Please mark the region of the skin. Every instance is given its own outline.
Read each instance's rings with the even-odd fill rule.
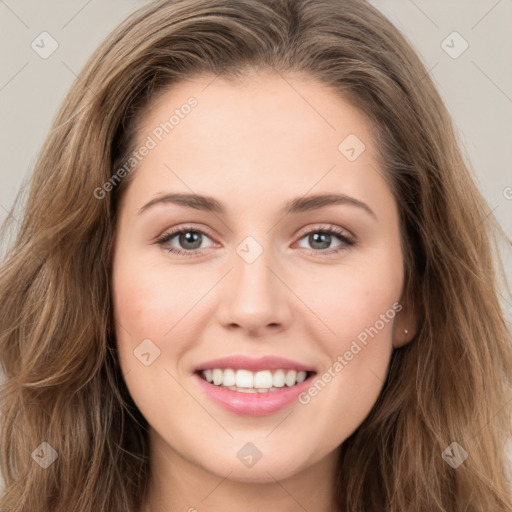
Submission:
[[[128,389],[150,426],[152,484],[143,511],[239,511],[242,504],[246,512],[269,510],[293,511],[305,509],[323,512],[330,510],[339,447],[368,416],[382,389],[393,348],[409,342],[415,334],[415,319],[402,296],[404,274],[397,206],[377,163],[377,155],[366,118],[326,87],[306,77],[258,73],[236,84],[206,75],[174,85],[150,105],[138,127],[138,148],[172,112],[193,95],[199,103],[138,165],[121,203],[113,256],[112,290],[120,363]],[[350,348],[352,341],[398,301],[404,308],[306,405],[296,402],[276,413],[258,417],[241,416],[225,410],[205,396],[192,374],[199,363],[237,353],[255,357],[270,353],[316,367],[319,376]],[[302,196],[336,191],[368,204],[375,216],[356,206],[344,204],[283,216],[281,210],[287,201]],[[170,203],[159,203],[138,214],[141,207],[159,195],[170,192],[195,193],[213,197],[225,204],[226,214],[201,211]],[[202,254],[190,257],[168,253],[168,247],[197,252],[192,242],[177,236],[163,246],[154,241],[173,227],[190,226],[205,232],[201,240]],[[334,236],[323,246],[311,240],[308,233],[318,233],[320,227],[336,226],[357,240],[351,247]],[[352,162],[337,147],[349,134],[356,134],[367,148]],[[257,240],[263,251],[253,263],[247,263],[235,250],[248,235]],[[159,348],[161,354],[147,367],[134,354],[135,348],[147,338]],[[243,465],[235,454],[249,441],[263,454],[253,467]],[[339,254],[325,255],[330,249],[344,247]]]

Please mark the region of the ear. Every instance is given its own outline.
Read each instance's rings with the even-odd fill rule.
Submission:
[[[414,301],[402,298],[398,303],[403,307],[397,314],[393,328],[393,348],[399,348],[409,343],[416,336],[418,328],[418,323],[417,314],[414,305]]]

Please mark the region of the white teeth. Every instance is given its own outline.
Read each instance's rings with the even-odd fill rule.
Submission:
[[[221,385],[223,381],[223,370],[219,369],[213,369],[213,384],[216,385]]]
[[[251,387],[252,388],[246,388],[233,386],[228,389],[234,390],[239,392],[248,393],[257,393],[257,390]]]
[[[254,376],[253,372],[246,370],[241,369],[236,371],[236,386],[240,388],[253,388],[253,382]]]
[[[236,382],[236,376],[234,370],[230,369],[225,369],[223,375],[223,383],[222,381],[223,386],[234,386]]]
[[[260,371],[255,373],[254,380],[253,384],[254,388],[268,388],[272,387],[273,379],[272,374],[269,370]]]
[[[273,386],[279,388],[284,386],[285,382],[285,374],[284,370],[276,370],[273,376]]]
[[[294,370],[289,370],[286,375],[285,382],[287,386],[293,386],[296,382],[297,372]]]
[[[277,369],[276,371],[266,370],[255,372],[243,369],[215,369],[202,370],[202,376],[209,382],[217,386],[225,387],[232,390],[249,393],[275,391],[285,386],[290,387],[303,382],[307,376],[307,372],[302,371]]]

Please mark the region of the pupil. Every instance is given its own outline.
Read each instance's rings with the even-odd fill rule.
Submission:
[[[311,235],[310,236],[310,242],[313,248],[315,243],[320,243],[321,247],[317,247],[315,248],[321,249],[325,249],[329,247],[330,243],[330,239],[331,235],[324,233],[318,234],[320,233],[315,233]],[[319,242],[319,239],[323,239],[321,240]]]
[[[188,249],[196,249],[200,247],[201,243],[200,236],[202,236],[198,233],[194,232],[185,232],[187,233],[182,233],[179,238],[179,241],[181,245]],[[186,244],[190,242],[193,246],[192,247],[188,246],[187,248]]]

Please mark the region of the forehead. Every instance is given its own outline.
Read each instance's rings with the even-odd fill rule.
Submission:
[[[329,145],[337,150],[340,137],[353,133],[366,143],[368,150],[372,144],[369,119],[331,88],[306,75],[297,74],[287,75],[268,73],[250,74],[239,80],[230,80],[210,75],[201,75],[175,84],[159,93],[146,109],[138,126],[139,138],[157,130],[171,120],[172,139],[178,142],[181,135],[189,136],[187,126],[198,137],[206,135],[210,138],[215,137],[220,131],[231,136],[221,147],[231,146],[230,141],[258,135],[252,142],[273,146],[292,137],[307,137],[314,146],[321,135],[325,140],[325,149]],[[195,107],[188,107],[193,100]]]
[[[257,198],[288,192],[294,196],[328,191],[350,192],[368,197],[387,187],[381,175],[369,121],[362,113],[326,86],[308,77],[294,75],[256,74],[236,82],[209,75],[205,75],[177,83],[162,93],[152,102],[139,123],[136,148],[150,141],[152,148],[137,166],[134,183],[138,192],[145,196],[166,191],[170,187],[185,192],[229,196],[230,200]]]

